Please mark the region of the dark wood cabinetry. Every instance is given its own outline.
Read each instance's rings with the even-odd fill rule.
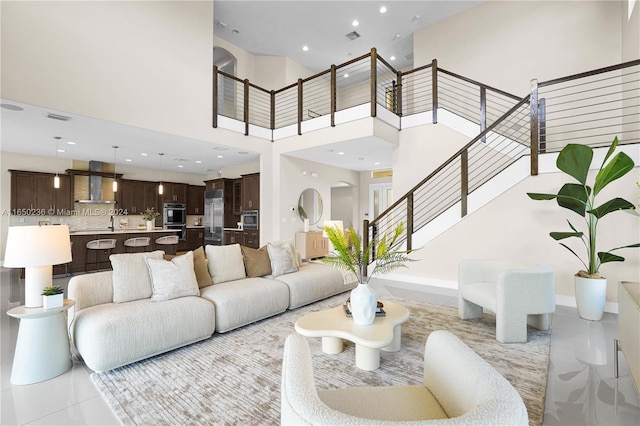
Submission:
[[[187,190],[187,215],[204,215],[204,198],[205,186],[192,185],[188,185]]]
[[[163,184],[163,188],[162,203],[187,203],[187,184],[177,183],[173,183],[169,182]]]
[[[249,231],[244,231],[244,245],[247,247],[255,248],[259,248],[260,240],[259,235],[259,231],[257,230],[247,230]]]
[[[242,210],[259,210],[260,206],[260,173],[253,173],[253,174],[242,175]]]
[[[224,245],[238,244],[245,245],[244,240],[244,232],[240,230],[225,230],[224,233]]]
[[[120,185],[120,189],[116,196],[118,203],[118,209],[126,211],[128,215],[133,215],[140,214],[148,208],[154,207],[159,213],[162,213],[161,206],[159,206],[157,190],[158,184],[154,182],[131,180],[122,179]],[[156,226],[162,226],[162,217],[156,218]]]
[[[24,215],[67,215],[73,208],[71,177],[65,174],[59,174],[60,184],[60,188],[54,188],[54,182],[55,174],[10,170],[11,174],[11,209],[19,215],[24,211]]]
[[[186,250],[194,250],[199,247],[204,245],[204,228],[187,228],[186,245]]]
[[[233,214],[238,215],[242,215],[242,185],[243,183],[241,178],[233,180]]]

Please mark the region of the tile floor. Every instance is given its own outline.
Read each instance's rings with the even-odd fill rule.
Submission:
[[[640,400],[634,388],[624,357],[620,354],[620,378],[613,378],[613,339],[617,337],[617,315],[607,314],[601,322],[591,322],[579,319],[574,309],[559,306],[553,318],[551,352],[544,421],[544,425],[640,425]],[[60,376],[48,381],[31,385],[15,386],[10,384],[10,375],[19,321],[3,313],[23,300],[22,286],[14,272],[3,268],[0,272],[0,364],[0,425],[24,424],[43,425],[108,425],[119,424],[89,379],[90,372],[81,364],[75,364],[71,370]],[[450,306],[458,306],[455,290],[375,279],[371,281],[381,296],[388,294],[400,297]],[[55,284],[66,287],[67,279],[56,279]]]

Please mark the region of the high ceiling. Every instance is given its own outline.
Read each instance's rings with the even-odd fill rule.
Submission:
[[[447,17],[458,13],[480,3],[480,1],[410,1],[392,0],[370,1],[244,1],[215,0],[214,5],[214,34],[219,37],[254,54],[281,56],[293,59],[315,73],[329,68],[331,64],[340,64],[368,52],[374,46],[380,55],[398,69],[413,66],[413,32]],[[353,41],[346,35],[355,31],[360,35]],[[387,11],[380,13],[383,6]],[[354,21],[358,22],[358,26],[353,26]]]
[[[214,3],[214,31],[216,35],[254,54],[289,57],[314,72],[326,69],[332,64],[339,64],[367,52],[373,47],[396,68],[411,67],[413,54],[413,31],[478,4],[479,1],[216,1]],[[258,154],[223,146],[212,146],[199,164],[189,153],[197,152],[201,155],[204,142],[80,116],[73,116],[71,120],[64,122],[47,118],[48,113],[67,114],[42,107],[2,100],[3,107],[0,111],[2,123],[2,151],[51,156],[55,154],[54,136],[63,136],[61,145],[66,152],[58,154],[62,158],[113,162],[114,152],[111,146],[118,145],[117,163],[159,169],[161,164],[157,154],[163,151],[162,169],[210,175],[227,166],[258,161]],[[391,164],[391,145],[378,140],[371,141],[361,139],[291,153],[297,157],[358,171],[388,168]],[[356,30],[360,36],[353,41],[345,35]],[[6,108],[6,104],[22,107],[22,112]],[[352,24],[355,19],[360,23],[356,28]],[[381,5],[387,8],[385,13],[380,12]],[[66,145],[71,140],[76,145]]]

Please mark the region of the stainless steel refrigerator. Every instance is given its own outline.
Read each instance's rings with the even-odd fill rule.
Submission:
[[[205,213],[204,217],[205,221],[205,231],[204,240],[205,245],[223,245],[224,208],[224,190],[220,189],[210,190],[205,192]]]

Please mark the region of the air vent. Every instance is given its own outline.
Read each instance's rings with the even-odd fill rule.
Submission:
[[[71,118],[72,117],[51,113],[47,113],[47,118],[63,121],[69,121]]]
[[[358,32],[354,31],[347,34],[346,33],[346,37],[350,39],[350,40],[354,40],[360,37],[360,34]]]

